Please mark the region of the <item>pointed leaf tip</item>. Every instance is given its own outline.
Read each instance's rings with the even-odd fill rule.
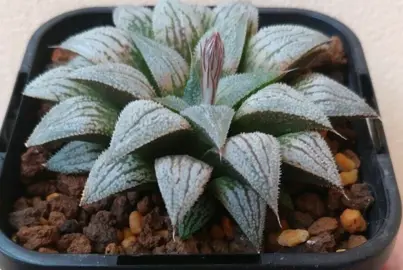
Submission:
[[[152,10],[148,8],[140,6],[128,5],[122,5],[115,8],[112,15],[114,24],[116,27],[128,33],[134,32],[139,33],[147,37],[152,38],[153,34],[152,27]]]

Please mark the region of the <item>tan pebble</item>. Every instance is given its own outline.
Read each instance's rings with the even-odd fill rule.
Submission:
[[[131,246],[132,248],[135,243],[136,243],[137,239],[135,236],[131,236],[127,238],[122,241],[121,245],[125,251],[128,250],[130,250]]]
[[[228,217],[224,216],[223,216],[221,220],[221,225],[226,238],[229,240],[232,240],[234,237],[233,226],[231,221]]]
[[[56,250],[51,248],[48,248],[42,247],[38,249],[38,252],[42,253],[55,254],[60,253]]]
[[[129,223],[131,232],[135,235],[139,235],[142,230],[143,224],[143,218],[141,214],[137,211],[134,211],[130,214],[129,219]]]
[[[336,250],[336,252],[345,252],[347,250],[345,249],[340,249]]]
[[[360,163],[361,163],[359,158],[356,153],[351,150],[348,149],[343,152],[347,157],[354,161],[354,162],[356,166],[356,168],[359,168],[360,167]]]
[[[123,229],[123,239],[125,239],[131,236],[133,236],[133,233],[132,233],[130,228],[126,227]]]
[[[223,230],[220,226],[215,224],[215,225],[212,226],[210,230],[210,236],[215,240],[220,240],[224,239],[225,235]]]
[[[356,169],[354,169],[348,172],[341,172],[340,175],[341,181],[344,187],[345,186],[351,185],[356,183],[358,179],[358,170]]]
[[[117,236],[119,243],[123,241],[124,239],[124,234],[122,230],[117,230]]]
[[[169,233],[168,230],[159,230],[158,232],[157,230],[155,234],[162,237],[167,239],[169,237]]]
[[[367,229],[367,225],[365,220],[360,212],[360,211],[352,209],[345,209],[343,213],[342,213],[340,217],[340,221],[343,227],[347,232],[351,233],[362,232],[366,230]]]
[[[337,153],[335,156],[335,160],[337,165],[338,165],[339,170],[342,171],[347,172],[352,170],[356,168],[356,165],[353,160],[352,160],[342,153]]]
[[[46,201],[50,201],[55,198],[60,196],[60,194],[58,193],[53,193],[51,194],[46,197]]]
[[[41,216],[39,220],[41,225],[48,225],[49,222],[47,222],[49,221],[44,218],[42,217]]]
[[[11,238],[11,240],[15,243],[19,242],[18,241],[18,238],[16,234],[13,234]]]
[[[305,230],[295,229],[297,230],[286,230],[282,231],[277,240],[280,245],[282,246],[289,247],[293,247],[298,245],[307,241],[309,237],[309,232]]]
[[[312,225],[308,228],[308,232],[311,234],[309,235],[318,235],[325,232],[331,232],[337,229],[338,225],[338,221],[334,218],[328,217],[324,217],[320,218],[311,224]]]
[[[107,245],[105,249],[105,254],[110,255],[114,255],[123,254],[124,252],[123,253],[123,248],[115,243],[111,243]]]
[[[347,244],[347,248],[350,249],[360,246],[365,243],[367,242],[367,238],[361,235],[351,235],[348,240]]]

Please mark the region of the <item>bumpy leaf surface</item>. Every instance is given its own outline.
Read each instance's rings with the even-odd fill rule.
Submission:
[[[163,97],[154,99],[156,101],[160,103],[166,107],[176,112],[179,112],[189,107],[189,104],[188,104],[182,99],[178,97],[174,96],[167,96]]]
[[[153,101],[139,100],[130,103],[124,108],[119,117],[112,137],[110,149],[112,155],[117,157],[126,155],[155,140],[162,137],[178,131],[190,129],[190,124],[181,116],[173,112],[159,104]]]
[[[153,34],[152,27],[152,11],[148,8],[140,6],[128,5],[122,5],[115,8],[113,12],[113,22],[116,27],[125,31],[129,33],[134,32],[139,33],[147,37],[152,38]]]
[[[67,144],[48,160],[46,167],[48,170],[67,174],[76,173],[84,173],[90,171],[95,161],[105,148],[103,145],[94,143],[79,141],[75,141]]]
[[[284,84],[277,83],[268,86],[248,98],[241,106],[234,117],[239,130],[244,131],[258,131],[267,132],[274,135],[278,135],[310,129],[333,129],[325,114],[314,104],[307,99],[303,94]]]
[[[295,85],[295,89],[301,91],[306,98],[317,106],[329,117],[377,117],[377,113],[360,97],[352,91],[346,87],[322,74],[317,73],[313,73],[304,77]]]
[[[94,63],[88,60],[82,56],[78,55],[69,61],[66,65],[67,66],[74,69],[80,68],[88,66],[95,64]]]
[[[197,105],[201,103],[202,99],[202,94],[201,81],[202,83],[201,64],[200,57],[196,55],[192,58],[192,62],[190,68],[190,74],[184,90],[183,98],[188,104],[193,105]]]
[[[202,25],[204,26],[204,30],[203,32],[207,31],[210,28],[213,16],[213,12],[209,7],[202,5],[191,5],[191,6],[194,10],[201,18]]]
[[[102,153],[96,161],[88,177],[81,200],[81,205],[89,204],[100,200],[113,194],[144,184],[156,182],[155,176],[151,166],[150,166],[139,157],[133,154],[130,154],[116,159],[112,159],[108,149]]]
[[[155,161],[155,168],[158,184],[170,218],[174,228],[184,220],[185,216],[192,207],[203,192],[206,185],[210,178],[213,168],[207,164],[192,157],[185,155],[180,156],[168,156],[160,158]]]
[[[112,135],[115,123],[118,117],[118,113],[115,108],[97,98],[92,97],[78,96],[66,100],[53,107],[42,119],[36,127],[26,143],[27,147],[44,144],[53,141],[64,139],[71,139],[78,138],[82,136],[104,136],[108,137]]]
[[[278,204],[280,177],[280,166],[281,162],[280,145],[276,138],[269,135],[257,132],[252,133],[243,133],[229,138],[225,146],[223,155],[225,159],[252,187],[266,202],[278,216]]]
[[[235,220],[248,238],[258,251],[261,250],[263,242],[263,234],[265,225],[266,209],[266,204],[256,191],[252,189],[249,185],[227,177],[221,177],[212,181],[212,185],[216,196]]]

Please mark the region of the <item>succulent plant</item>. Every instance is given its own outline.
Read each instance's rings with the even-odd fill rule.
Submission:
[[[339,175],[331,152],[319,131],[324,130],[335,132],[330,121],[333,117],[359,118],[378,117],[376,112],[357,94],[329,77],[312,71],[309,66],[331,47],[331,38],[315,30],[300,25],[269,25],[258,30],[258,9],[248,3],[240,2],[219,5],[213,9],[201,6],[182,3],[176,0],[160,0],[153,10],[138,6],[120,6],[113,10],[113,26],[97,27],[70,37],[57,47],[78,54],[71,61],[47,71],[32,81],[24,91],[24,95],[54,102],[54,107],[43,117],[26,142],[27,147],[59,141],[68,142],[45,165],[51,170],[64,173],[89,173],[80,204],[92,203],[111,195],[144,184],[158,185],[176,234],[185,239],[199,230],[212,216],[218,202],[224,206],[257,249],[261,249],[267,206],[277,215],[282,162],[315,176],[318,184],[328,184],[342,189]]]

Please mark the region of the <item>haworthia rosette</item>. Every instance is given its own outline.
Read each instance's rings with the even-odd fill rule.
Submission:
[[[81,200],[81,205],[89,204],[100,200],[114,194],[143,184],[152,183],[156,182],[155,176],[151,166],[145,162],[139,157],[133,154],[126,155],[116,159],[112,159],[108,149],[99,156],[92,168],[83,191],[83,194]]]
[[[128,94],[134,98],[139,99],[150,99],[156,96],[156,94],[153,88],[150,84],[145,76],[138,70],[128,65],[120,63],[106,63],[80,68],[69,74],[69,77],[73,79],[92,82],[97,82]]]
[[[232,216],[245,234],[258,251],[261,250],[263,243],[263,234],[265,226],[266,212],[266,204],[256,191],[252,189],[249,185],[227,177],[222,177],[213,180],[212,185],[215,195],[218,199]]]
[[[69,67],[63,66],[59,67],[55,68],[48,71],[39,76],[29,83],[24,90],[23,94],[26,96],[57,102],[65,100],[74,96],[97,96],[99,95],[96,90],[82,83],[69,79],[69,75],[75,70]]]
[[[139,100],[130,103],[123,109],[116,124],[114,132],[111,140],[110,151],[113,156],[118,157],[128,154],[153,141],[176,132],[190,129],[190,124],[181,116],[173,112],[159,104],[153,101]]]
[[[245,60],[245,71],[248,72],[262,71],[285,70],[295,62],[307,53],[313,48],[330,40],[328,39],[330,38],[315,30],[303,26],[288,24],[286,25],[276,25],[265,27],[259,30],[256,35],[251,38],[246,49]]]
[[[63,173],[67,174],[76,173],[84,173],[90,171],[95,161],[105,148],[106,147],[100,144],[80,141],[75,141],[67,144],[63,147],[46,162],[46,168],[51,171]]]
[[[188,104],[182,99],[176,96],[164,96],[166,97],[156,98],[154,100],[168,108],[176,112],[179,112],[189,107],[190,105]]]
[[[325,129],[332,130],[331,124],[325,114],[314,104],[307,99],[303,94],[284,84],[277,83],[268,86],[262,89],[255,94],[251,96],[241,105],[234,118],[238,129],[244,131],[258,131],[267,132],[274,135],[282,135],[287,133],[313,129]]]
[[[197,129],[199,129],[204,136],[207,137],[211,144],[217,148],[221,152],[223,146],[224,146],[227,136],[232,119],[235,113],[234,110],[229,107],[222,105],[219,106],[215,105],[203,104],[201,105],[193,106],[186,109],[181,112],[181,114],[194,123]]]
[[[333,185],[342,188],[342,185],[336,164],[332,154],[326,142],[318,132],[299,132],[297,133],[292,133],[279,137],[283,162],[284,162],[314,175],[318,176]]]
[[[186,83],[188,77],[189,69],[188,65],[179,53],[170,48],[138,34],[133,34],[133,39],[135,44],[139,50],[152,75],[152,79],[156,82],[160,95],[164,96],[176,93],[181,92]]]
[[[317,106],[329,117],[378,117],[377,113],[360,97],[352,91],[346,87],[324,75],[317,73],[313,73],[304,77],[294,86],[296,90],[298,90],[302,92],[306,98]]]
[[[70,139],[79,138],[83,136],[88,137],[98,137],[96,136],[111,137],[115,123],[118,117],[118,113],[115,108],[97,98],[91,97],[79,96],[70,98],[54,106],[42,119],[31,134],[26,143],[27,147],[44,144],[50,142],[63,139]]]
[[[185,216],[196,202],[203,192],[212,172],[213,168],[207,164],[190,156],[184,155],[179,155],[177,156],[168,156],[160,158],[155,161],[155,170],[158,184],[168,213],[174,228],[184,220]]]
[[[155,40],[178,51],[187,62],[190,63],[192,51],[197,42],[204,32],[205,28],[203,24],[201,14],[197,12],[192,6],[181,2],[178,0],[159,0],[156,5],[153,12],[153,18],[152,22],[154,35]]]
[[[251,186],[266,202],[274,212],[278,216],[278,204],[280,177],[280,166],[281,162],[280,145],[277,139],[272,136],[258,132],[252,133],[243,133],[229,138],[225,146],[223,154],[224,159],[230,164],[232,168],[240,174]]]
[[[140,6],[128,5],[122,5],[115,8],[112,15],[114,25],[118,28],[123,30],[128,33],[135,32],[139,33],[147,37],[152,38],[153,34],[152,27],[152,10],[148,8]]]
[[[207,195],[201,195],[201,196],[187,213],[184,218],[182,222],[178,224],[178,232],[179,236],[183,239],[187,239],[188,238],[204,226],[213,216],[215,212],[215,205],[213,200]]]
[[[133,55],[136,49],[127,33],[117,28],[109,26],[104,26],[100,27],[97,27],[70,37],[59,45],[59,47],[76,53],[95,63],[99,63],[116,62],[121,63],[134,64]]]

